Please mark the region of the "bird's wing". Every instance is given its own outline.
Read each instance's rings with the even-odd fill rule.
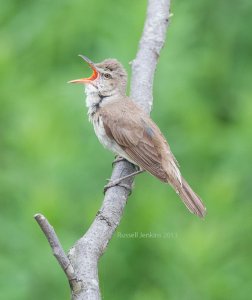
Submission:
[[[180,175],[177,165],[168,145],[156,124],[135,104],[130,99],[125,104],[124,101],[117,102],[116,105],[107,105],[101,110],[101,114],[105,131],[110,138],[116,141],[116,142],[135,163],[155,176],[164,182],[177,180]]]
[[[143,169],[144,169],[162,181],[170,183],[189,210],[200,217],[204,217],[206,213],[206,210],[200,198],[194,192],[187,182],[182,178],[176,161],[165,139],[157,126],[150,118],[147,114],[146,114],[132,102],[127,100],[126,106],[122,101],[103,107],[100,112],[105,130],[108,136],[116,142],[125,152],[129,158]]]

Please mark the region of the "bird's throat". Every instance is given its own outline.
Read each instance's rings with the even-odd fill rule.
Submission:
[[[88,109],[88,113],[90,120],[94,114],[98,111],[103,103],[113,96],[108,95],[104,95],[100,92],[96,91],[90,91],[86,89],[86,105]]]
[[[103,106],[107,104],[112,102],[121,97],[120,93],[116,90],[109,91],[103,90],[105,91],[99,90],[96,86],[92,86],[88,85],[85,87],[86,99],[86,105],[88,109],[88,112],[89,118],[92,118],[92,114],[93,115]]]

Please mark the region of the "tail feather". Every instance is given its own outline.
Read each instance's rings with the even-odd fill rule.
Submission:
[[[181,199],[184,203],[191,213],[193,213],[201,218],[204,218],[206,214],[206,209],[203,203],[200,198],[192,189],[183,177],[181,180],[181,186],[177,189],[177,193],[178,193]]]

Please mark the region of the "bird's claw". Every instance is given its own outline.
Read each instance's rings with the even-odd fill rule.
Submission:
[[[122,183],[123,182],[115,182],[111,181],[111,182],[104,186],[104,191],[103,189],[104,194],[106,193],[109,188],[116,186],[124,187],[128,192],[129,190],[129,195],[131,194],[132,188],[130,185]]]
[[[128,161],[124,158],[119,156],[116,156],[114,161],[112,163],[112,167],[114,167],[114,166],[117,162],[126,161]]]

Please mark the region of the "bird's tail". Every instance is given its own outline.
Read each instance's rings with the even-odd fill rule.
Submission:
[[[191,213],[193,213],[201,218],[204,218],[206,214],[206,209],[203,203],[199,197],[192,189],[183,177],[181,180],[181,185],[177,188],[177,192],[184,203]]]

